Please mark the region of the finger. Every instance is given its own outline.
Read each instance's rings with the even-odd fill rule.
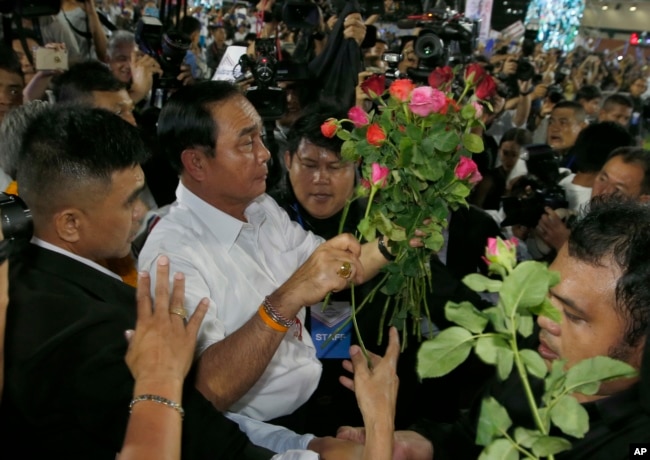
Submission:
[[[326,244],[331,247],[352,253],[355,257],[359,257],[361,254],[361,245],[356,238],[352,235],[348,233],[337,235],[337,236],[327,241]]]
[[[186,328],[187,332],[193,337],[196,337],[200,326],[208,310],[209,305],[209,301],[207,298],[203,298],[199,303],[197,307],[187,323]]]
[[[353,371],[355,374],[364,375],[368,374],[370,371],[366,360],[359,346],[354,345],[350,347],[350,357],[353,367]]]
[[[354,373],[354,368],[352,362],[349,360],[344,360],[342,363],[342,367],[347,371],[351,373]]]
[[[391,327],[389,330],[389,342],[384,358],[388,360],[392,367],[395,368],[400,354],[400,348],[399,333],[395,327]]]
[[[168,257],[163,255],[159,257],[157,261],[156,274],[155,297],[155,302],[156,306],[161,306],[162,311],[166,314],[168,313],[169,297],[169,261]]]
[[[354,382],[354,380],[348,377],[344,376],[339,376],[339,380],[340,384],[349,390],[353,392],[355,391]]]
[[[127,329],[129,330],[125,330],[124,334],[128,344],[130,345],[135,332],[133,329]]]
[[[173,280],[173,287],[172,291],[171,298],[168,304],[158,304],[158,299],[156,299],[157,311],[159,306],[161,311],[165,311],[166,308],[168,313],[173,309],[179,309],[184,310],[184,301],[185,283],[185,279],[184,274],[180,273],[175,273]],[[174,315],[181,319],[186,319],[179,315]]]
[[[144,271],[138,273],[138,280],[136,293],[137,311],[137,317],[138,321],[149,317],[152,313],[152,304],[150,294],[150,277],[149,273]]]

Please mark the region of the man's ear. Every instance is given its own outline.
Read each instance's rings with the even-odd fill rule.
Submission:
[[[200,181],[204,180],[205,176],[204,164],[205,160],[205,155],[202,150],[195,148],[187,148],[181,154],[181,162],[185,171],[196,181]]]
[[[80,240],[83,223],[83,214],[79,209],[73,208],[66,208],[55,214],[53,218],[54,220],[54,225],[57,236],[63,241],[70,243],[74,243]]]

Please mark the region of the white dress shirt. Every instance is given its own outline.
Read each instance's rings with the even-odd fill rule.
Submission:
[[[291,221],[286,213],[266,194],[254,200],[245,211],[246,223],[224,213],[201,199],[179,183],[177,191],[177,199],[166,216],[156,225],[145,244],[139,257],[139,268],[150,272],[154,284],[157,256],[166,255],[170,258],[170,274],[181,271],[185,276],[185,307],[191,314],[203,297],[210,299],[208,312],[201,326],[197,342],[197,356],[204,352],[209,346],[238,330],[256,313],[265,296],[272,293],[292,275],[324,240]],[[293,326],[287,333],[260,379],[230,410],[263,421],[289,414],[306,402],[317,386],[323,368],[316,356],[315,348],[308,332],[300,333],[306,312],[303,307],[298,316],[301,322]],[[231,362],[232,367],[246,364]]]

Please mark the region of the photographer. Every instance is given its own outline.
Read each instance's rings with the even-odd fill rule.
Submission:
[[[102,61],[106,61],[107,38],[98,16],[95,4],[95,0],[86,0],[82,1],[72,0],[62,0],[61,5],[61,10],[58,16],[63,24],[67,24],[68,28],[73,32],[81,54],[84,58],[97,58]]]

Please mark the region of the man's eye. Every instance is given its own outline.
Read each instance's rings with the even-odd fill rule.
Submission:
[[[582,321],[582,317],[581,319],[580,317],[567,312],[568,311],[564,310],[564,314],[566,318],[570,321],[575,323],[576,322]]]

